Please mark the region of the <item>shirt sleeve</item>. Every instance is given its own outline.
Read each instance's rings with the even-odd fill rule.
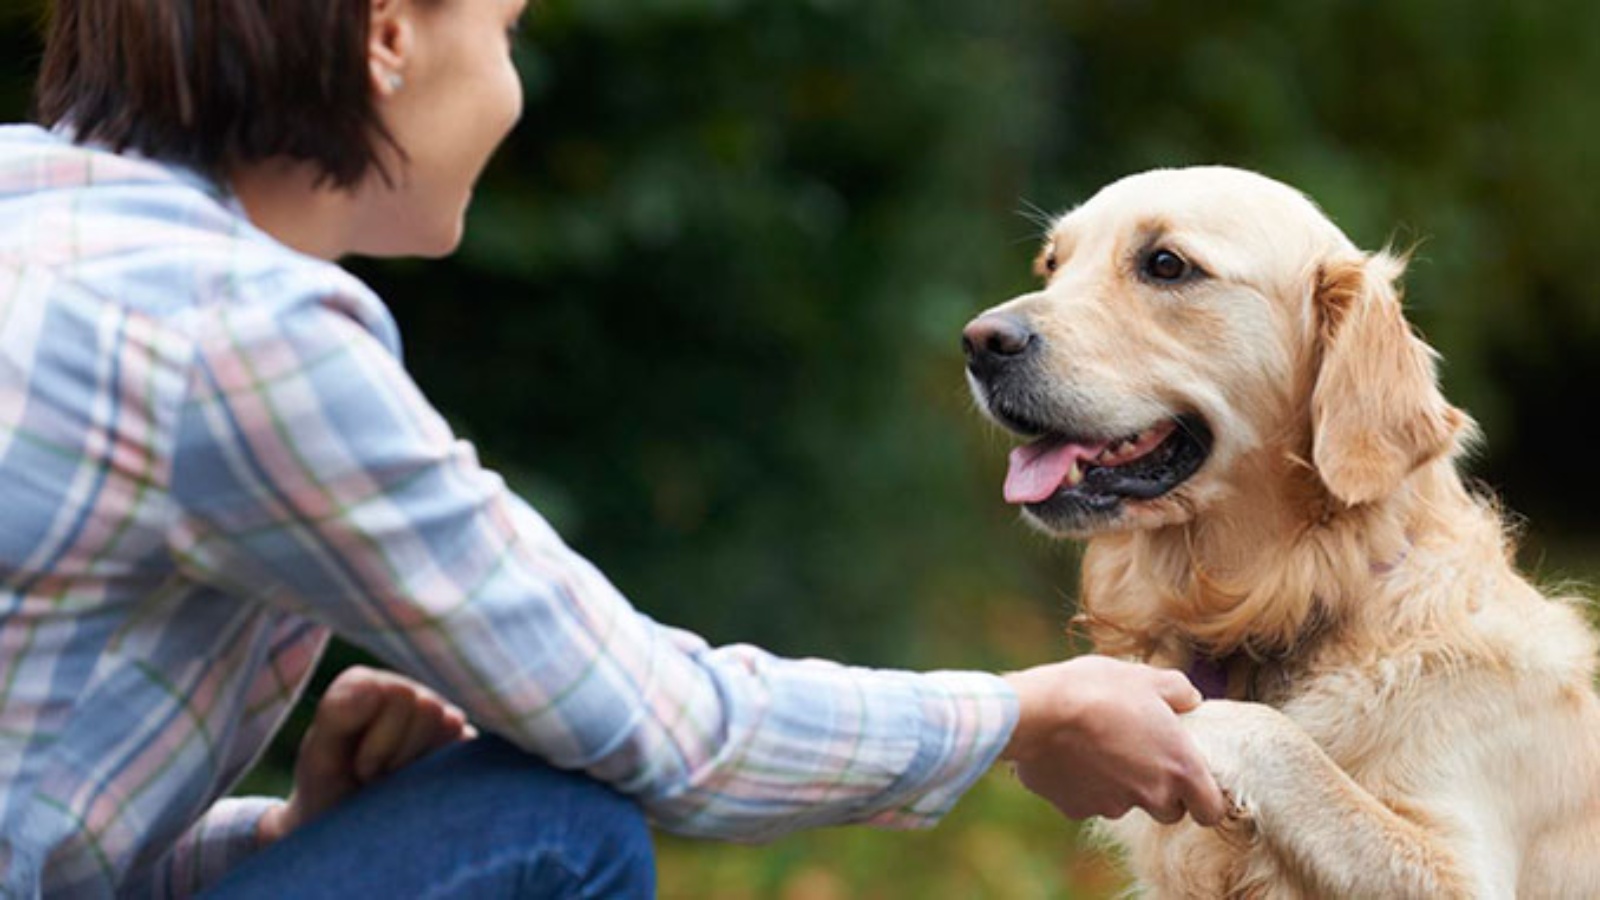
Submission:
[[[180,898],[193,896],[217,882],[223,875],[259,849],[257,826],[262,815],[283,800],[260,797],[230,797],[218,801],[184,834],[154,874],[150,883],[139,891],[147,896]]]
[[[404,371],[386,327],[373,327],[372,312],[337,292],[322,291],[290,305],[213,307],[196,327],[193,374],[176,437],[172,490],[178,511],[170,544],[187,573],[240,596],[308,616],[466,707],[476,722],[560,767],[582,769],[638,798],[658,825],[680,833],[757,841],[803,827],[851,822],[915,828],[935,822],[994,760],[1014,726],[1017,700],[1003,680],[985,673],[910,673],[779,658],[750,646],[712,647],[688,632],[661,626],[639,612],[458,440]]]
[[[127,895],[160,898],[186,898],[208,889],[233,867],[259,849],[258,828],[260,817],[269,809],[286,801],[267,797],[226,797],[213,804],[148,872],[122,888]],[[264,667],[258,672],[247,699],[245,716],[235,724],[223,756],[221,782],[231,783],[253,767],[306,682],[328,638],[326,629],[287,615],[276,625]]]

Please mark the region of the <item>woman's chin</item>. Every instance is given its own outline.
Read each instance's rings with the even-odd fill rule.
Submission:
[[[441,258],[454,254],[459,248],[464,238],[465,226],[465,209],[461,213],[453,217],[451,221],[439,228],[437,232],[429,235],[425,246],[416,251],[416,256],[428,258]]]
[[[354,252],[358,255],[376,258],[414,258],[437,259],[452,255],[460,246],[464,233],[462,221],[458,219],[452,226],[426,230],[409,230],[402,234],[383,236],[355,248]]]

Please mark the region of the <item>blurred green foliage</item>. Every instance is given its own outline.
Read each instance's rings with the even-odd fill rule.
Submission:
[[[967,317],[1021,283],[1035,228],[1015,213],[1046,97],[1027,98],[1031,75],[1007,40],[1031,23],[1007,4],[584,3],[541,6],[521,61],[529,89],[525,122],[497,159],[477,200],[466,247],[448,265],[357,266],[390,297],[412,336],[407,362],[496,465],[647,610],[723,640],[749,639],[787,649],[898,664],[926,661],[919,622],[990,591],[1042,587],[1019,573],[1017,551],[973,555],[974,545],[1018,545],[992,479],[971,477],[986,445],[968,415],[956,339]],[[983,662],[975,649],[952,661]]]
[[[524,120],[484,178],[461,253],[446,261],[349,264],[390,300],[406,336],[408,367],[479,451],[650,614],[710,636],[873,665],[1004,667],[1066,654],[1074,555],[1026,531],[998,499],[1006,441],[978,421],[964,390],[957,336],[969,316],[1027,287],[1041,210],[1062,212],[1114,177],[1152,166],[1221,162],[1255,168],[1305,189],[1362,246],[1418,246],[1407,295],[1413,318],[1444,356],[1447,391],[1483,423],[1489,440],[1469,469],[1530,519],[1528,564],[1542,573],[1584,575],[1600,519],[1588,442],[1576,437],[1587,388],[1600,381],[1600,290],[1583,262],[1600,232],[1600,192],[1588,154],[1600,138],[1600,5],[1579,1],[1267,0],[1201,5],[1159,0],[920,0],[549,0],[536,4],[518,57],[529,99]],[[755,850],[663,841],[664,897],[1033,897],[1108,894],[1118,881],[1061,820],[1003,779],[991,775],[944,826],[925,836],[823,831]],[[0,115],[21,118],[37,53],[37,2],[12,0],[0,10]],[[274,749],[255,784],[281,783],[298,721]],[[338,646],[322,676],[357,656]]]

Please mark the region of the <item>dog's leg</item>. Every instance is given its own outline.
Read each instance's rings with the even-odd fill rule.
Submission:
[[[1305,732],[1276,710],[1261,704],[1214,701],[1183,717],[1186,725],[1201,747],[1220,784],[1255,821],[1259,838],[1286,868],[1297,872],[1317,895],[1332,897],[1435,898],[1476,896],[1484,892],[1458,855],[1436,833],[1388,808],[1339,768]]]

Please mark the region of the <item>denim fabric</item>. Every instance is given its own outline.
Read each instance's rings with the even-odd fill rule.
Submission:
[[[554,769],[497,738],[486,737],[443,750],[370,787],[321,818],[247,859],[204,896],[213,900],[315,900],[319,898],[401,900],[532,898],[653,898],[655,893],[654,856],[650,832],[637,803],[583,774]]]

